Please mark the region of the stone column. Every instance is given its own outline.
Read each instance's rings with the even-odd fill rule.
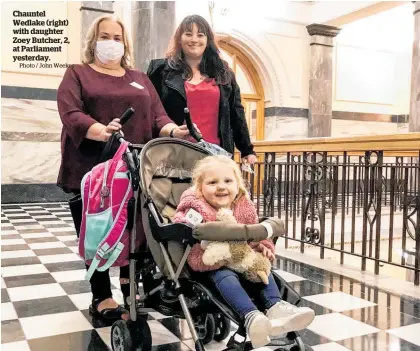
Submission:
[[[340,29],[332,26],[317,24],[312,24],[306,27],[311,38],[311,49],[309,85],[309,98],[308,137],[327,137],[331,136],[332,104],[332,76],[333,66],[332,57],[334,42],[334,37],[339,33]]]
[[[135,67],[145,72],[151,59],[159,58],[163,58],[169,45],[170,40],[175,30],[175,1],[136,1],[132,3],[132,31]]]
[[[98,17],[102,16],[106,14],[114,14],[113,5],[113,1],[82,1],[80,10],[81,14],[81,45],[82,51],[85,46],[85,41],[88,29],[94,20]]]
[[[420,57],[420,1],[414,1],[414,33],[413,50],[412,59],[411,82],[411,96],[410,100],[409,123],[409,132],[420,132],[420,61],[419,63]]]

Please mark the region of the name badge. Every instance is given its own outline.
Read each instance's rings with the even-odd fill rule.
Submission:
[[[131,84],[130,82],[130,85],[136,88],[142,90],[140,89],[144,89],[144,87],[136,82],[132,82]]]
[[[193,209],[191,209],[187,212],[186,216],[186,220],[190,223],[194,225],[196,225],[202,222],[203,220],[203,218],[200,213],[199,213]]]

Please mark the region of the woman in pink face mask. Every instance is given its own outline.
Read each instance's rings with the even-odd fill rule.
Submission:
[[[187,138],[189,134],[185,126],[178,127],[167,115],[154,88],[147,75],[133,68],[132,45],[124,24],[115,16],[104,16],[95,20],[87,34],[86,45],[83,52],[83,64],[71,65],[66,71],[57,93],[58,110],[63,124],[61,138],[62,160],[57,183],[66,193],[80,194],[80,184],[83,176],[96,165],[105,143],[114,131],[122,130],[127,141],[138,144],[146,143],[155,137],[173,135],[179,138]],[[128,318],[129,314],[112,297],[109,271],[101,272],[95,271],[90,281],[93,297],[91,311],[111,323],[120,318]],[[124,298],[129,295],[128,266],[120,268],[120,282]],[[122,127],[118,118],[130,107],[134,108],[135,113],[127,123]],[[144,235],[141,223],[141,216],[137,216],[138,220],[137,227],[140,242],[144,242]]]

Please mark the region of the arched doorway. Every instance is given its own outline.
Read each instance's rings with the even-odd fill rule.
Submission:
[[[226,60],[233,71],[235,73],[236,79],[241,90],[241,97],[252,141],[264,139],[264,92],[262,83],[254,66],[246,54],[230,43],[229,39],[224,38],[218,41],[218,45],[222,55],[222,58]]]

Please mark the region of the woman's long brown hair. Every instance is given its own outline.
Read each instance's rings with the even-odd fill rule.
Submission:
[[[170,68],[177,71],[181,71],[183,79],[187,80],[192,78],[193,74],[191,69],[185,60],[185,56],[182,50],[181,43],[181,37],[184,32],[191,32],[192,30],[193,24],[196,24],[200,32],[207,36],[207,46],[203,54],[203,56],[198,68],[202,74],[210,78],[214,78],[217,84],[225,85],[231,81],[231,71],[227,63],[221,59],[219,50],[216,45],[214,34],[208,22],[202,17],[198,15],[192,15],[185,17],[177,29],[171,41],[171,45],[166,55],[168,62]]]

